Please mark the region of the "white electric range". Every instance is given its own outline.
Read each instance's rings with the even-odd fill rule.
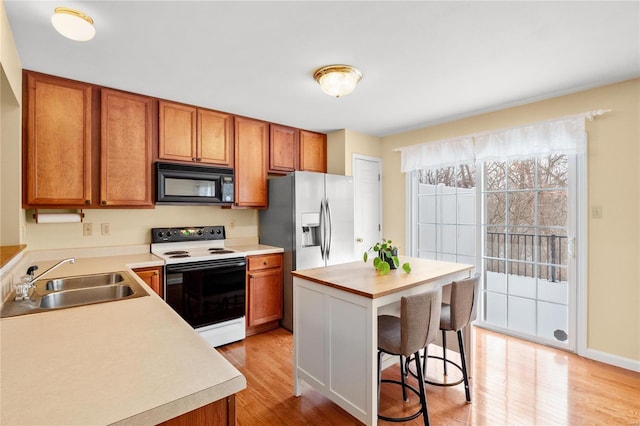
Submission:
[[[164,300],[206,340],[214,347],[240,340],[245,338],[246,268],[246,254],[225,247],[225,230],[223,226],[193,226],[170,228],[152,228],[152,237],[151,252],[165,261]]]

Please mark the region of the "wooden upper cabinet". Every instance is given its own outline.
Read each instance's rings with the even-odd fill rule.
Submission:
[[[197,113],[197,161],[208,164],[214,164],[229,167],[234,167],[233,115],[205,109],[198,108]]]
[[[166,101],[159,101],[159,141],[158,158],[164,160],[187,162],[194,162],[229,167],[233,167],[234,163],[233,136],[233,116],[229,114]]]
[[[154,185],[152,178],[153,118],[154,99],[148,97],[107,89],[101,89],[101,143],[100,205],[105,206],[153,206],[152,189]]]
[[[267,162],[269,135],[269,123],[247,118],[235,117],[235,205],[243,207],[266,207],[268,202],[267,197]]]
[[[196,137],[197,127],[197,108],[192,106],[163,101],[159,101],[159,141],[158,158],[166,160],[172,160],[190,162],[197,161]]]
[[[300,130],[300,160],[299,169],[305,171],[312,171],[326,173],[327,169],[326,135],[302,130]]]
[[[270,124],[270,130],[269,153],[269,167],[268,172],[273,173],[285,173],[294,171],[298,168],[299,130],[294,128],[274,124]]]
[[[92,204],[92,85],[34,73],[25,72],[24,104],[25,124],[23,139],[23,174],[24,178],[23,201],[24,207],[52,206],[84,206]]]

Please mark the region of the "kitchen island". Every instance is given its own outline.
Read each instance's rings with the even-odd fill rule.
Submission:
[[[142,281],[138,280],[149,296],[0,319],[2,377],[0,388],[0,425],[83,425],[114,424],[127,425],[156,424],[198,412],[210,424],[234,423],[235,394],[246,387],[245,377],[206,342]],[[89,258],[76,258],[75,264],[65,264],[50,274],[49,278],[125,270],[136,268],[162,265],[162,261],[150,253],[118,256],[104,256]],[[38,261],[41,272],[56,261]],[[23,267],[16,273],[25,273]]]
[[[301,379],[329,398],[359,420],[368,425],[377,425],[377,316],[382,313],[399,313],[399,302],[401,297],[420,293],[449,283],[453,280],[468,277],[475,266],[400,256],[400,263],[409,262],[413,270],[409,275],[401,270],[392,270],[388,275],[380,275],[370,263],[356,262],[292,272],[294,289],[294,394],[300,397]]]

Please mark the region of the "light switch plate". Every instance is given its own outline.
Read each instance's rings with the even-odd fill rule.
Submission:
[[[601,219],[603,215],[602,206],[592,206],[591,210],[592,212],[592,218],[595,219]]]

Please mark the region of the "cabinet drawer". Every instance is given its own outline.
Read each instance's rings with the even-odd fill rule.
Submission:
[[[249,271],[254,271],[271,268],[277,268],[282,266],[282,254],[271,254],[269,255],[251,256],[247,258]]]

